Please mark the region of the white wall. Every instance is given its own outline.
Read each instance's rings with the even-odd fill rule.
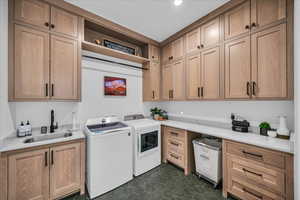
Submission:
[[[295,130],[296,134],[295,155],[295,186],[294,184],[295,198],[293,199],[297,200],[300,199],[300,189],[299,191],[300,185],[300,134],[298,133],[300,130],[300,122],[299,124],[300,116],[300,68],[299,70],[300,62],[300,38],[299,34],[300,30],[300,2],[299,0],[295,0],[294,3],[294,56],[294,77],[295,83],[294,81],[295,93]]]
[[[8,31],[8,1],[6,0],[0,0],[0,55],[0,138],[4,137],[8,135],[12,132],[13,128],[14,109],[14,105],[12,104],[8,105],[7,79],[7,75],[8,55],[7,42],[8,34],[7,29]]]

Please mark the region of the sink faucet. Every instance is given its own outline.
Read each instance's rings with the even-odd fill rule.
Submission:
[[[54,123],[54,110],[51,110],[51,118],[50,129],[50,133],[54,133],[54,130],[58,128],[58,127],[57,123],[55,126]]]

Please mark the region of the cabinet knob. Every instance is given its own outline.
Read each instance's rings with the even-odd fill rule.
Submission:
[[[153,59],[156,57],[152,56],[152,60]]]
[[[258,26],[257,25],[254,21],[251,26],[254,27]]]
[[[47,27],[49,27],[49,23],[47,22],[46,21],[44,25]]]
[[[203,44],[199,45],[202,47],[200,48],[204,48],[204,45]]]
[[[54,24],[51,24],[51,27],[52,29],[56,27],[55,26]]]
[[[196,47],[199,49],[202,47],[199,45]]]
[[[245,29],[250,29],[250,27],[251,26],[247,25],[246,24]]]

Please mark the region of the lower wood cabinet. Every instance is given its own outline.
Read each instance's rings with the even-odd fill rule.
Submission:
[[[193,147],[192,140],[196,138],[200,134],[190,132],[180,129],[164,126],[162,130],[163,130],[162,139],[162,158],[164,163],[169,162],[174,164],[181,168],[185,169],[184,170],[185,175],[189,175],[194,169],[195,168],[194,157]]]
[[[293,156],[287,153],[279,152],[266,149],[250,145],[224,140],[223,141],[223,196],[227,197],[228,193],[245,200],[259,199],[268,200],[293,200]]]
[[[61,198],[65,196],[79,191],[84,195],[85,171],[85,140],[77,140],[79,141],[69,142],[62,144],[56,144],[33,148],[29,150],[19,150],[12,152],[6,152],[1,154],[1,164],[3,171],[1,175],[7,174],[6,182],[2,176],[1,191],[8,195],[0,196],[2,200],[51,200]]]

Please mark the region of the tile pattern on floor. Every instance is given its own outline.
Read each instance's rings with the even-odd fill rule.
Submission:
[[[162,164],[161,166],[154,169],[134,179],[128,183],[121,186],[112,191],[105,194],[96,198],[95,200],[225,200],[222,196],[222,191],[219,189],[214,190],[212,184],[211,184],[199,178],[193,174],[188,176],[184,176],[183,171],[170,164]],[[87,200],[89,199],[86,195],[82,196],[78,195],[76,195],[63,199],[66,200]]]

